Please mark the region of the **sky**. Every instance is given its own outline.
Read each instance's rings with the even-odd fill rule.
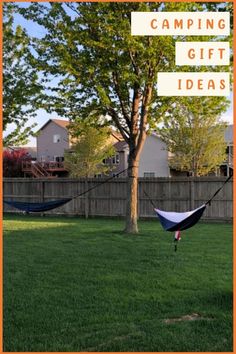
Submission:
[[[16,14],[14,24],[15,28],[18,24],[19,25],[25,28],[29,34],[35,36],[36,32],[39,38],[44,36],[45,32],[45,29],[41,26],[32,21],[25,20],[20,14]],[[30,126],[34,123],[38,123],[35,129],[33,130],[37,131],[50,119],[61,119],[61,117],[58,117],[56,113],[49,114],[42,109],[41,109],[37,111],[37,115],[28,122],[29,127]],[[230,124],[233,124],[233,96],[231,92],[230,98],[229,96],[231,103],[229,109],[221,117],[223,121],[225,121]],[[29,142],[26,146],[36,146],[36,138],[31,137]],[[12,127],[10,126],[9,126],[7,131],[3,134],[4,136],[12,131]],[[20,3],[20,6],[27,6],[30,4],[28,3]]]

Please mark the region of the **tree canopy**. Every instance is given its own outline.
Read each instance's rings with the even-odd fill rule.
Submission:
[[[190,172],[194,176],[205,175],[215,170],[225,161],[226,155],[226,144],[224,136],[226,127],[226,124],[222,122],[219,116],[227,107],[227,103],[221,100],[217,97],[188,97],[188,100],[180,101],[176,102],[175,111],[175,117],[170,117],[166,116],[164,120],[164,126],[160,131],[160,135],[166,143],[168,151],[173,154],[170,160],[170,167],[177,170]]]
[[[4,3],[3,8],[4,13],[3,30],[3,131],[9,130],[9,125],[12,131],[4,137],[4,146],[17,146],[27,143],[29,136],[33,134],[33,130],[34,124],[26,125],[30,118],[34,117],[40,100],[40,106],[42,103],[40,94],[42,87],[38,79],[38,74],[34,66],[35,60],[30,50],[30,40],[25,30],[19,24],[14,30],[14,13],[17,7],[11,3]]]

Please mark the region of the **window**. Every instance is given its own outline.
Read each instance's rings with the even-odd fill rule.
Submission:
[[[112,162],[113,157],[109,157],[104,159],[103,158],[103,163],[106,165],[110,165]]]
[[[116,154],[116,155],[112,157],[112,164],[117,164],[118,165],[120,161],[120,159],[119,154]]]
[[[63,162],[64,161],[64,157],[62,156],[54,156],[53,160],[56,162]]]
[[[153,172],[144,172],[144,177],[149,178],[155,177],[155,173]]]
[[[60,142],[61,140],[61,136],[58,134],[54,134],[53,137],[53,142],[56,143]]]

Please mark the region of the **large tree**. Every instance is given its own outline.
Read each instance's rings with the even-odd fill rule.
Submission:
[[[21,9],[21,13],[28,19],[35,21],[46,30],[46,35],[40,39],[35,38],[35,49],[38,55],[39,70],[43,71],[45,75],[57,77],[58,83],[57,87],[52,87],[48,109],[56,110],[59,115],[68,117],[73,120],[79,117],[93,123],[97,123],[97,117],[102,116],[116,126],[129,147],[127,194],[127,207],[126,232],[138,232],[137,219],[137,196],[139,159],[147,134],[160,120],[167,110],[173,114],[174,110],[174,98],[158,98],[156,89],[157,71],[175,71],[175,38],[168,36],[147,37],[143,36],[131,36],[130,20],[132,11],[200,11],[204,9],[204,4],[184,3],[49,3],[45,4],[33,3],[27,8]]]
[[[34,66],[35,60],[30,50],[30,40],[25,30],[20,26],[14,27],[14,14],[17,7],[11,3],[4,3],[3,8],[3,14],[4,18],[3,25],[3,131],[6,132],[3,142],[5,146],[14,146],[23,145],[28,142],[29,136],[33,134],[33,129],[36,124],[32,124],[27,125],[28,120],[34,116],[38,106],[42,103],[40,96],[41,86],[38,80],[38,74],[35,70]]]
[[[170,167],[177,170],[190,172],[192,176],[196,176],[205,175],[213,171],[222,164],[226,157],[226,145],[224,136],[225,134],[226,124],[221,120],[219,115],[227,108],[227,102],[222,102],[221,98],[217,97],[188,97],[175,103],[175,116],[165,116],[163,129],[160,129],[160,134],[167,145],[167,149],[172,154],[170,160]]]

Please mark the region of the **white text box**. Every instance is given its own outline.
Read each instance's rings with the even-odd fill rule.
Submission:
[[[230,86],[229,73],[223,72],[187,72],[189,73],[183,72],[173,73],[167,72],[158,73],[157,82],[158,92],[158,96],[229,96],[230,92]]]
[[[175,53],[175,60],[176,65],[207,65],[205,66],[212,65],[229,65],[230,51],[229,42],[176,42],[175,45],[176,52]]]
[[[229,12],[131,12],[131,35],[148,35],[152,36],[165,35],[213,35],[229,35],[230,31],[230,19]]]

